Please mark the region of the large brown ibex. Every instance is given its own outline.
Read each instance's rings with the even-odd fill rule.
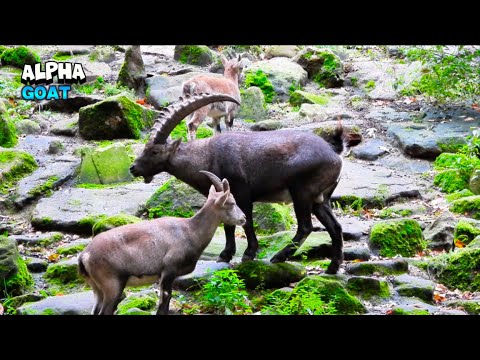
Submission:
[[[298,229],[291,243],[272,258],[271,262],[283,262],[291,256],[296,246],[302,243],[313,230],[311,216],[312,212],[328,231],[333,243],[333,258],[326,272],[335,274],[343,260],[343,244],[342,229],[331,210],[330,198],[339,181],[343,163],[340,154],[345,146],[355,146],[361,141],[361,136],[345,135],[341,123],[328,142],[316,135],[305,132],[284,130],[261,132],[231,132],[210,138],[181,143],[181,139],[169,142],[168,137],[173,128],[191,111],[204,105],[201,99],[214,98],[214,95],[205,94],[184,100],[163,112],[154,125],[150,137],[142,153],[134,162],[130,169],[133,176],[143,176],[146,183],[151,181],[156,174],[165,171],[185,182],[206,196],[208,192],[209,182],[197,172],[203,168],[230,182],[231,191],[247,219],[244,229],[247,237],[248,245],[241,260],[250,260],[255,258],[258,247],[258,242],[253,228],[252,207],[254,202],[293,202],[298,224]],[[217,260],[229,262],[236,251],[234,234],[235,226],[225,224],[226,246]]]
[[[201,170],[215,184],[210,187],[207,200],[203,207],[190,219],[167,217],[121,226],[96,235],[79,257],[79,271],[93,290],[96,302],[91,314],[112,315],[120,301],[125,286],[140,286],[154,283],[158,281],[160,289],[160,299],[157,314],[168,314],[172,285],[175,278],[192,272],[200,256],[211,240],[217,228],[222,222],[232,226],[245,224],[245,215],[238,207],[229,189],[229,184],[226,178],[222,181],[213,174]]]
[[[199,75],[183,83],[183,95],[191,95],[195,93],[216,93],[229,95],[240,101],[240,95],[238,82],[239,74],[242,69],[242,63],[239,55],[237,59],[227,60],[222,54],[221,59],[224,66],[224,76],[220,78],[207,75]],[[197,129],[208,115],[212,118],[215,131],[217,134],[221,132],[220,125],[220,120],[223,116],[227,130],[231,129],[234,118],[239,108],[237,104],[229,102],[216,102],[203,107],[195,111],[187,122],[188,140],[195,140]]]

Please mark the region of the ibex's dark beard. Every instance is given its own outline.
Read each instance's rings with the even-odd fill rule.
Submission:
[[[144,183],[148,184],[151,183],[152,179],[153,181],[153,176],[148,176],[144,175],[143,178],[144,176]]]

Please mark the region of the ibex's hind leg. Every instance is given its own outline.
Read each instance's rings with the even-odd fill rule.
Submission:
[[[333,254],[331,262],[326,271],[329,274],[334,274],[338,272],[339,267],[343,261],[343,241],[342,228],[340,224],[336,219],[332,211],[328,200],[322,204],[313,204],[312,211],[319,221],[324,225],[328,232],[332,240],[332,246]]]
[[[313,227],[311,218],[312,200],[311,195],[307,192],[303,186],[300,185],[289,190],[293,201],[296,216],[298,224],[298,229],[290,244],[273,256],[271,260],[272,263],[285,262],[304,241],[312,231]]]
[[[109,279],[109,281],[102,284],[103,292],[103,304],[102,308],[99,313],[99,315],[113,315],[116,308],[118,304],[121,300],[123,290],[125,286],[125,282],[123,282],[118,279]]]
[[[232,129],[233,124],[234,116],[230,114],[229,114],[224,117],[224,121],[226,126],[226,130],[229,131],[233,130]]]
[[[88,282],[91,287],[93,291],[95,300],[95,304],[92,310],[92,315],[98,315],[102,307],[103,303],[103,293],[101,290],[95,283],[91,278]]]
[[[209,107],[203,107],[194,112],[192,116],[188,121],[187,128],[188,136],[188,140],[190,141],[195,139],[197,130],[200,124],[203,122],[209,111]]]
[[[175,276],[172,274],[163,274],[159,282],[160,292],[160,300],[158,308],[156,314],[159,315],[168,315],[169,305],[171,299],[172,287]]]

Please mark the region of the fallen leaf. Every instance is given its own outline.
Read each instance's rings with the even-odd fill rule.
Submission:
[[[464,248],[466,246],[465,243],[464,243],[460,240],[459,239],[455,239],[454,243],[455,245],[455,247],[460,248]]]
[[[356,263],[362,262],[365,261],[360,259],[356,259],[351,262]]]
[[[62,293],[58,293],[54,296],[64,296],[64,294]]]
[[[391,309],[389,310],[387,310],[385,314],[386,315],[393,315],[394,313],[395,312]]]
[[[442,294],[435,292],[433,297],[435,301],[435,302],[439,303],[445,301],[446,299],[446,297]]]
[[[470,117],[468,117],[464,119],[465,122],[469,122],[474,121],[474,118]]]
[[[48,256],[48,261],[51,262],[57,262],[60,255],[56,253],[54,253]]]
[[[136,100],[136,103],[142,105],[144,105],[146,102],[146,98],[142,99],[140,99]]]
[[[475,111],[479,111],[480,113],[480,106],[479,105],[475,103],[475,104],[472,105],[472,107]]]

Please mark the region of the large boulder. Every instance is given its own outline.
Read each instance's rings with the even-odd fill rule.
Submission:
[[[259,87],[253,86],[241,92],[241,105],[237,117],[244,119],[252,120],[257,121],[264,120],[267,115],[267,111],[264,94]]]
[[[16,122],[15,125],[18,134],[31,135],[41,134],[41,129],[39,124],[38,123],[31,120],[26,119]]]
[[[117,84],[121,85],[134,90],[139,97],[143,97],[145,94],[145,82],[146,74],[141,52],[139,44],[128,48],[125,53],[125,57],[124,62],[120,70],[117,81]]]
[[[7,110],[4,103],[0,100],[0,147],[10,148],[15,146],[17,143],[17,136],[15,127],[13,123],[7,113]]]
[[[92,291],[84,291],[86,292],[75,293],[62,296],[54,296],[35,302],[26,304],[17,309],[17,314],[22,315],[90,315],[95,302],[94,296]]]
[[[420,225],[414,219],[402,219],[398,220],[390,220],[378,222],[371,228],[370,235],[370,245],[373,249],[377,249],[381,256],[392,257],[396,255],[407,256],[413,256],[419,252],[424,250],[426,246]]]
[[[40,57],[35,52],[28,48],[24,46],[17,46],[19,47],[9,48],[3,51],[0,56],[1,63],[4,65],[10,65],[22,69],[25,64],[33,65],[41,61]]]
[[[120,138],[127,138],[140,139],[142,131],[150,129],[153,124],[156,113],[155,111],[145,108],[137,104],[125,95],[120,94],[108,98],[100,102],[87,106],[81,108],[79,114],[79,132],[84,139],[91,140],[106,140]]]
[[[408,271],[408,262],[404,259],[392,259],[394,260],[370,261],[360,262],[356,263],[352,263],[347,267],[346,272],[353,275],[387,275],[407,273]]]
[[[96,149],[88,148],[83,148],[81,152],[82,160],[78,177],[78,183],[110,184],[133,181],[133,177],[130,172],[129,168],[132,162],[127,152],[126,146],[118,142],[105,147],[101,147]]]
[[[20,179],[34,171],[37,167],[37,164],[34,158],[27,152],[14,150],[5,150],[0,148],[0,193],[6,193],[11,187],[15,186]]]
[[[16,242],[14,239],[1,235],[0,236],[0,297],[3,297],[20,295],[33,286],[33,279],[27,268],[25,263],[18,253]]]
[[[268,59],[276,57],[283,57],[292,58],[296,55],[299,50],[299,47],[295,45],[272,45],[267,48],[265,52],[266,58]]]
[[[304,68],[308,73],[308,77],[320,85],[329,88],[342,86],[344,81],[343,72],[343,65],[339,57],[332,52],[331,50],[308,46],[301,50],[292,60],[296,62]]]
[[[206,66],[218,61],[219,59],[218,55],[208,47],[204,45],[176,45],[174,52],[174,59],[184,64],[189,64],[201,66]]]
[[[290,95],[291,89],[300,86],[304,86],[307,80],[307,72],[299,65],[284,57],[279,57],[254,63],[243,71],[245,86],[257,86],[261,88],[264,93],[267,103],[272,101],[279,102],[288,101]],[[274,92],[272,95],[271,86]],[[268,81],[265,81],[265,76]],[[266,93],[266,88],[269,91]]]
[[[426,227],[423,233],[428,247],[429,248],[437,250],[451,250],[454,245],[454,229],[455,219],[450,212],[446,211],[434,221],[430,225]]]
[[[480,219],[480,195],[473,196],[469,196],[458,199],[453,201],[450,207],[450,211],[461,214],[467,214],[472,217],[476,219]]]

